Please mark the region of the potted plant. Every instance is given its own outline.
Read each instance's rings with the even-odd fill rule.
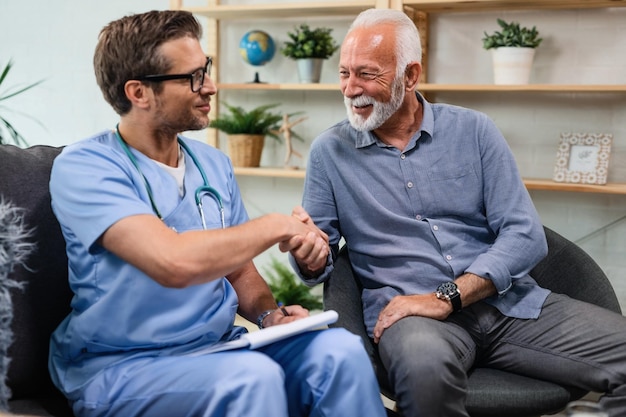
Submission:
[[[492,50],[492,54],[494,70],[494,80],[495,84],[527,84],[530,77],[530,72],[535,52],[535,48],[539,46],[543,39],[539,37],[539,33],[534,25],[532,28],[523,27],[517,22],[507,22],[501,19],[496,20],[502,31],[496,31],[491,34],[484,33],[483,42],[483,47],[487,50]]]
[[[298,304],[309,310],[319,310],[323,309],[323,304],[320,296],[311,293],[311,288],[300,282],[291,269],[273,257],[271,259],[270,268],[265,268],[265,272],[268,278],[268,284],[276,301],[280,305],[291,305]]]
[[[28,144],[24,138],[7,119],[7,118],[0,114],[0,144],[6,144],[11,142],[19,146],[21,145],[28,146]],[[18,88],[13,91],[9,89],[5,92],[0,94],[0,103],[12,97],[14,97],[26,91],[43,82],[43,80],[40,80],[24,87]],[[13,65],[12,61],[10,59],[0,74],[0,89],[1,89]],[[0,104],[0,112],[8,108]]]
[[[298,65],[298,71],[301,83],[319,83],[322,64],[324,60],[330,58],[339,47],[335,40],[331,35],[332,29],[324,27],[311,29],[308,24],[302,24],[298,27],[295,27],[293,32],[286,33],[291,40],[285,42],[281,52],[286,57],[296,60]]]
[[[227,134],[229,154],[234,166],[243,167],[259,167],[265,136],[269,136],[280,141],[279,136],[275,133],[284,117],[280,114],[268,111],[279,104],[269,104],[260,106],[248,111],[240,107],[222,103],[228,110],[228,114],[220,116],[210,122],[209,127],[215,128]]]

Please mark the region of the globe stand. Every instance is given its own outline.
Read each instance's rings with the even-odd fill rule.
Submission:
[[[261,84],[266,84],[266,82],[260,81],[260,79],[258,71],[256,72],[255,73],[254,80],[248,83]]]

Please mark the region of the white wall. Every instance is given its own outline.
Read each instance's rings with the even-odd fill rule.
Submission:
[[[94,79],[91,62],[98,32],[106,23],[125,14],[169,7],[168,0],[111,0],[104,2],[81,0],[0,0],[0,66],[11,57],[15,62],[15,72],[9,79],[17,84],[45,78],[45,83],[10,103],[17,109],[30,115],[42,125],[20,115],[13,117],[17,127],[32,144],[67,144],[103,129],[113,127],[118,119],[102,98]],[[482,33],[496,28],[495,18],[514,19],[526,25],[536,25],[545,39],[537,52],[531,82],[546,83],[626,84],[626,8],[570,11],[461,13],[431,17],[429,82],[491,83],[490,54],[481,48]],[[503,131],[516,155],[520,169],[525,176],[551,178],[559,133],[568,131],[609,132],[614,135],[609,181],[626,182],[626,96],[622,94],[438,94],[432,99],[476,108],[489,114]],[[622,305],[626,305],[626,220],[598,233],[594,231],[626,215],[626,196],[538,191],[532,191],[532,196],[545,224],[582,245],[601,265],[618,291]],[[280,111],[306,111],[307,120],[296,127],[296,131],[307,138],[307,143],[293,142],[296,149],[305,154],[304,160],[296,160],[304,167],[308,142],[321,130],[345,116],[340,94],[332,92],[244,92],[224,91],[219,99],[247,106],[281,102]],[[241,37],[249,29],[261,29],[271,33],[279,47],[286,38],[286,31],[302,21],[290,19],[285,21],[243,20],[223,24],[222,52],[219,61],[223,81],[239,82],[251,80],[256,69],[267,82],[295,82],[297,78],[292,62],[278,54],[264,67],[252,68],[241,60],[236,48]],[[252,218],[270,211],[289,213],[301,198],[302,180],[240,177],[239,182]],[[285,149],[268,139],[261,164],[280,165]],[[349,19],[309,19],[312,25],[322,24],[334,28],[333,35],[340,40],[344,36]],[[325,64],[321,82],[336,82],[337,54]],[[256,260],[261,270],[265,267],[269,254],[285,259],[276,248]],[[242,0],[230,3],[262,3],[266,1]],[[203,4],[202,0],[186,0],[184,4]]]
[[[104,100],[96,83],[92,65],[93,54],[99,32],[110,21],[128,14],[156,9],[166,9],[170,6],[168,0],[114,0],[100,1],[63,0],[57,1],[35,0],[0,0],[0,65],[3,66],[11,58],[15,65],[6,81],[7,85],[25,85],[41,79],[46,80],[34,89],[5,103],[23,114],[11,114],[11,120],[30,144],[42,144],[61,145],[70,143],[97,132],[115,126],[117,116]]]

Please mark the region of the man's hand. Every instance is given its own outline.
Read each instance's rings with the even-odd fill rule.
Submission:
[[[327,258],[330,252],[328,241],[328,236],[316,226],[308,214],[302,207],[298,206],[293,209],[292,216],[308,228],[306,234],[294,236],[290,239],[279,244],[279,249],[284,252],[290,252],[300,267],[303,273],[309,273],[323,269],[326,265]]]
[[[395,296],[381,312],[374,330],[374,341],[377,343],[385,330],[402,318],[408,316],[416,316],[427,317],[439,320],[445,320],[453,311],[452,305],[449,301],[438,299],[434,292],[426,294],[403,296]],[[455,280],[462,298],[462,306],[466,307],[476,302],[496,293],[496,289],[492,281],[471,273],[465,273]]]
[[[374,328],[374,342],[378,343],[384,331],[396,322],[401,319],[408,316],[416,316],[427,317],[439,320],[444,320],[453,312],[452,305],[447,301],[438,299],[434,293],[417,295],[403,296],[394,297],[379,315],[378,320]]]

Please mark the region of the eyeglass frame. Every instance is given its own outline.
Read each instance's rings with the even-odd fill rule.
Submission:
[[[212,57],[208,56],[205,58],[207,59],[205,67],[194,70],[192,73],[184,74],[163,74],[147,75],[135,78],[139,81],[158,82],[171,80],[182,79],[189,79],[190,83],[191,91],[195,93],[199,92],[204,84],[205,77],[207,74],[211,77],[211,72],[213,61]],[[200,71],[202,75],[201,76],[199,86],[195,91],[194,88],[194,75]]]

